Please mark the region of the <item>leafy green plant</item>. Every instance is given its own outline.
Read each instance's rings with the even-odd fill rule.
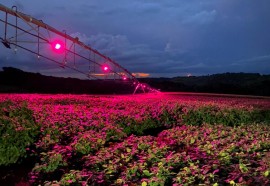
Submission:
[[[187,124],[195,125],[196,126],[200,126],[204,123],[211,124],[222,124],[226,126],[239,126],[244,124],[246,125],[251,124],[255,122],[268,122],[268,124],[270,120],[268,115],[266,114],[270,114],[269,111],[263,111],[257,110],[251,111],[240,109],[221,109],[214,107],[210,106],[212,107],[201,107],[196,109],[192,109],[187,112],[187,113],[183,115],[183,122]]]
[[[268,123],[269,113],[269,101],[252,99],[245,102],[241,99],[221,99],[204,98],[200,102],[200,97],[196,96],[190,100],[189,96],[183,99],[178,97],[174,98],[164,95],[123,97],[119,96],[115,99],[111,97],[99,97],[72,95],[50,95],[46,96],[40,95],[5,95],[3,101],[8,96],[13,102],[5,102],[1,108],[1,125],[0,130],[8,131],[1,140],[9,138],[9,134],[14,135],[20,144],[25,142],[15,134],[31,130],[41,123],[40,129],[27,134],[33,139],[28,150],[36,155],[36,164],[30,175],[32,185],[136,185],[151,186],[174,185],[227,185],[231,183],[237,185],[269,185],[270,181],[269,127]],[[7,145],[10,159],[20,154],[19,149]],[[27,100],[28,106],[21,104],[23,100]],[[21,125],[34,118],[32,123]],[[28,114],[15,114],[23,111]],[[24,110],[24,105],[29,110]],[[17,143],[12,141],[13,145]]]
[[[62,155],[58,153],[52,152],[48,153],[41,153],[42,158],[41,159],[41,164],[37,164],[34,168],[33,170],[37,172],[40,172],[49,173],[53,172],[59,168],[63,166],[66,166],[67,164],[63,159]]]
[[[153,129],[155,129],[163,125],[163,124],[158,121],[153,119],[154,118],[146,118],[142,121],[138,121],[128,118],[130,119],[124,119],[121,121],[116,122],[123,128],[123,132],[127,134],[127,135],[131,135],[132,134],[141,136],[145,134],[145,132],[149,131]]]
[[[40,133],[40,126],[36,123],[34,119],[32,110],[28,109],[26,104],[19,105],[11,102],[12,101],[8,101],[0,103],[0,137],[1,135],[0,142],[0,165],[7,165],[16,163],[22,158],[26,158],[27,154],[26,148],[33,144],[36,141],[37,137]]]
[[[80,171],[72,170],[70,172],[63,175],[60,181],[60,184],[63,185],[67,186],[71,185],[75,185],[76,184],[81,185],[78,183],[82,180],[82,176],[80,175]]]

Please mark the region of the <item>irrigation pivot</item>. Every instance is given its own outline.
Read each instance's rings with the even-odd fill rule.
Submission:
[[[90,79],[113,80],[119,80],[127,82],[135,87],[134,94],[139,88],[144,92],[154,92],[158,91],[148,86],[150,85],[140,83],[132,73],[110,58],[102,54],[98,51],[80,41],[79,38],[68,35],[65,30],[61,31],[45,23],[41,20],[36,19],[30,16],[18,11],[16,6],[9,8],[1,4],[0,5],[0,40],[4,47],[8,49],[12,49],[16,52],[19,48],[27,51],[37,56],[38,59],[42,58],[55,63],[64,68],[71,69],[86,76],[86,77]]]

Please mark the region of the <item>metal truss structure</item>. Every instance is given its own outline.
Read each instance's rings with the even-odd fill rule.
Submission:
[[[115,61],[80,41],[79,38],[70,36],[64,31],[60,31],[39,20],[18,11],[15,5],[11,9],[1,4],[0,5],[0,23],[3,24],[3,37],[0,30],[0,39],[3,45],[8,49],[12,49],[16,52],[19,48],[27,51],[37,56],[37,59],[41,58],[55,63],[64,68],[71,69],[86,76],[86,77],[90,79],[113,80],[118,80],[127,82],[135,87],[134,94],[140,89],[143,92],[159,92],[148,85],[139,82],[134,75]]]

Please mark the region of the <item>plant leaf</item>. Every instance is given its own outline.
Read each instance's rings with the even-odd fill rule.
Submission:
[[[143,181],[141,186],[147,186],[147,182],[144,181],[144,183]]]
[[[264,176],[267,177],[269,176],[270,172],[268,169],[265,173],[264,171]]]
[[[196,139],[192,138],[191,137],[190,144],[194,144],[195,140]]]
[[[143,170],[144,175],[149,176],[147,177],[151,176],[151,175],[148,170]]]

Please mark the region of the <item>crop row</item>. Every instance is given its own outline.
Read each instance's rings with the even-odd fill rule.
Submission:
[[[269,100],[236,98],[219,98],[192,96],[159,95],[137,96],[130,97],[124,96],[86,96],[60,95],[56,96],[48,95],[1,95],[0,120],[2,124],[0,146],[0,165],[7,166],[14,163],[18,163],[29,157],[35,157],[36,163],[29,175],[29,179],[33,184],[60,185],[151,185],[196,185],[200,184],[209,185],[265,185],[270,184],[270,135],[269,131],[270,117],[270,105]]]

